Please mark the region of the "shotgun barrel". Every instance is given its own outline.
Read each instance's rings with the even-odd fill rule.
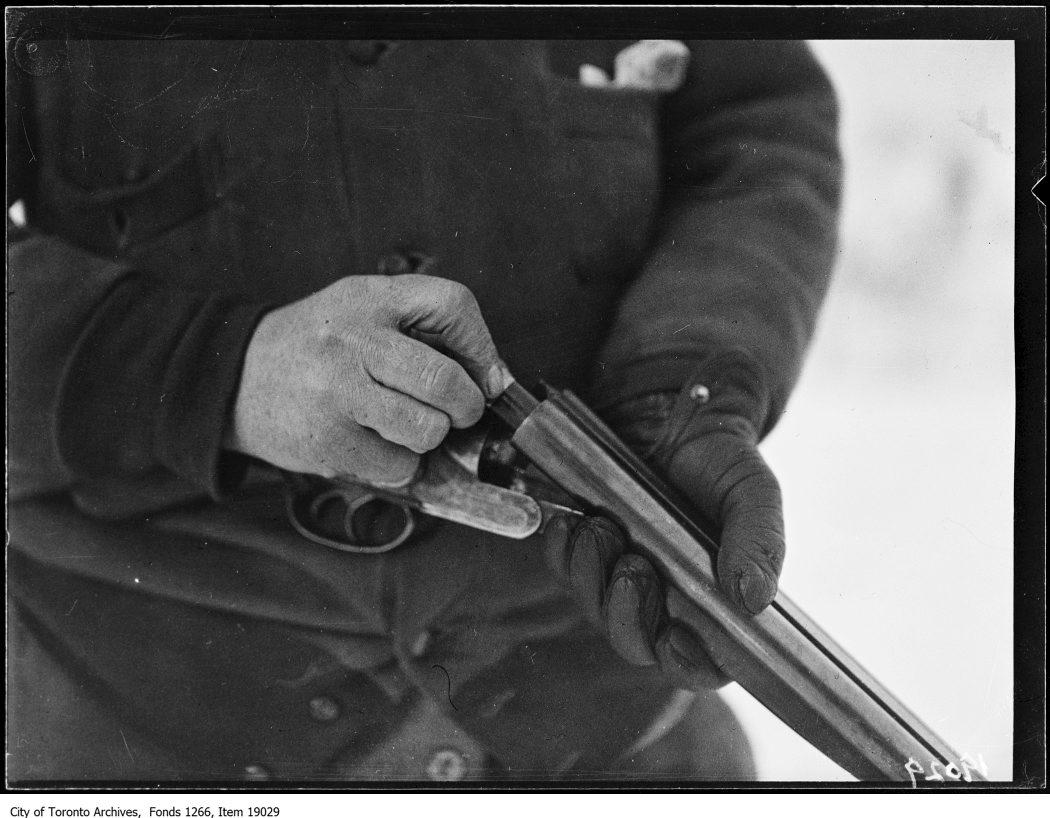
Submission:
[[[650,558],[662,575],[696,605],[706,621],[705,640],[713,659],[737,682],[803,738],[861,781],[914,781],[914,770],[930,769],[935,763],[956,771],[955,780],[983,780],[974,769],[843,650],[780,591],[767,609],[755,617],[737,608],[719,589],[712,561],[718,545],[702,531],[684,504],[572,393],[541,386],[541,400],[513,381],[491,405],[491,411],[514,431],[510,443],[543,473],[590,511],[605,514],[623,526],[634,547]]]

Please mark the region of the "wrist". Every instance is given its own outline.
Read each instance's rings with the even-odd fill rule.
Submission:
[[[676,453],[698,438],[712,434],[731,435],[751,445],[757,444],[769,413],[769,391],[761,369],[753,357],[744,351],[733,350],[707,354],[677,388],[653,391],[621,401],[603,411],[605,419],[630,447],[664,474]]]
[[[278,342],[279,308],[263,314],[256,325],[247,345],[234,397],[229,406],[221,442],[224,451],[253,456],[262,456],[258,442],[261,434],[258,429],[260,417],[265,417],[266,396],[271,386],[271,381],[281,365],[275,358],[274,351],[283,346]]]

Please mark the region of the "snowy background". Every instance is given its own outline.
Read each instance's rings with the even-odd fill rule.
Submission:
[[[959,752],[982,757],[993,781],[1012,776],[1012,501],[1014,429],[1013,327],[1014,85],[1012,41],[821,41],[811,44],[837,86],[843,115],[842,137],[847,181],[837,273],[802,380],[783,419],[762,448],[784,489],[789,552],[782,583],[787,594]],[[850,781],[851,777],[806,744],[735,685],[724,692],[742,719],[755,747],[760,780]]]

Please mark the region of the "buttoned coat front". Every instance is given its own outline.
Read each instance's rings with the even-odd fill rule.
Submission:
[[[676,694],[655,670],[623,665],[563,596],[531,540],[517,542],[437,523],[388,556],[351,556],[304,541],[287,524],[274,471],[223,452],[221,441],[245,349],[259,316],[349,275],[424,272],[458,280],[473,290],[503,358],[520,380],[574,388],[600,408],[647,392],[680,389],[707,355],[729,351],[744,356],[764,381],[758,426],[771,428],[793,383],[830,267],[838,179],[833,96],[801,43],[696,42],[685,84],[675,93],[580,86],[576,73],[583,62],[612,69],[614,42],[93,39],[75,36],[14,42],[12,192],[28,216],[9,253],[11,496],[9,591],[18,625],[10,637],[15,712],[11,737],[14,778],[330,778],[419,775],[450,736],[515,776],[590,775],[610,770]],[[397,761],[379,751],[423,704],[443,728],[402,743]],[[107,749],[91,757],[51,734],[80,718],[79,741]],[[125,756],[117,738],[140,740]]]

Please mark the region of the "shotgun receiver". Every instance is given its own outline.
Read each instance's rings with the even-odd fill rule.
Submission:
[[[422,472],[407,485],[393,488],[361,487],[348,504],[346,530],[353,541],[357,527],[351,517],[377,499],[395,502],[404,516],[392,535],[379,542],[334,542],[320,538],[299,521],[309,512],[290,499],[289,515],[299,531],[313,540],[346,550],[383,551],[402,543],[411,531],[413,510],[513,537],[526,537],[540,530],[553,514],[601,513],[617,521],[628,534],[632,546],[652,560],[659,573],[696,605],[706,619],[705,642],[714,659],[733,679],[806,740],[861,781],[915,781],[914,773],[941,764],[952,780],[983,780],[976,770],[885,689],[781,592],[767,609],[755,617],[734,606],[719,589],[712,560],[718,545],[698,526],[688,508],[574,394],[541,386],[539,400],[508,376],[506,390],[490,404],[489,412],[505,425],[514,457],[522,456],[565,494],[544,492],[519,469],[499,487],[482,473],[509,458],[475,438],[451,435],[445,447],[429,454]]]

